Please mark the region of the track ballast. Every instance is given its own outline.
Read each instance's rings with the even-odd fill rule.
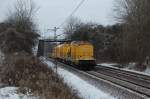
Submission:
[[[115,85],[119,86],[128,90],[139,95],[139,96],[149,98],[150,96],[150,76],[142,74],[136,73],[137,72],[126,71],[124,70],[111,67],[103,66],[96,66],[95,69],[94,69],[90,71],[82,71],[60,62],[57,63],[59,64],[63,67],[67,68],[67,69],[75,71],[88,76],[97,80],[103,80],[113,83]],[[51,59],[50,59],[51,61],[53,60]]]
[[[144,95],[148,97],[150,97],[150,76],[137,73],[128,71],[125,71],[123,70],[110,67],[103,66],[99,66],[98,68],[98,66],[92,71],[88,71],[88,73],[89,73],[96,76],[109,81],[113,83],[121,86],[131,90],[137,93]]]

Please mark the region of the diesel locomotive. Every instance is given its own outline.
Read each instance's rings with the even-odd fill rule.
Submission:
[[[65,63],[68,64],[75,66],[76,66],[81,69],[90,69],[95,68],[93,67],[97,65],[96,64],[94,56],[94,48],[92,44],[88,42],[84,41],[74,41],[70,43],[68,43],[58,44],[58,45],[54,47],[52,52],[51,57],[55,59]]]

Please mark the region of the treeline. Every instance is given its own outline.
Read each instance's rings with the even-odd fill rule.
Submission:
[[[115,7],[115,11],[117,12],[117,16],[115,17],[118,22],[117,24],[110,26],[104,26],[91,23],[83,23],[75,18],[70,19],[70,20],[66,26],[65,32],[67,36],[66,37],[67,39],[78,40],[87,40],[94,44],[95,48],[95,55],[97,59],[106,61],[125,62],[123,63],[130,62],[134,62],[143,63],[147,57],[148,59],[150,55],[150,44],[149,46],[150,40],[150,15],[149,11],[150,7],[150,1],[148,0],[117,0]]]
[[[97,60],[102,61],[113,61],[118,59],[118,53],[114,53],[116,51],[116,47],[115,50],[113,46],[117,46],[118,43],[116,39],[120,38],[120,36],[121,32],[122,34],[123,28],[122,24],[117,24],[110,26],[106,26],[100,25],[93,23],[84,23],[80,20],[77,18],[72,17],[68,22],[66,26],[65,25],[65,29],[64,33],[66,34],[66,39],[74,40],[76,41],[80,40],[87,41],[91,42],[94,46],[95,50],[95,56]]]
[[[150,45],[149,46],[150,38],[150,15],[149,11],[150,7],[150,1],[148,0],[119,0],[118,3],[121,6],[118,6],[118,9],[122,9],[123,10],[118,10],[118,17],[123,24],[124,24],[122,36],[122,47],[121,45],[122,51],[123,60],[129,61],[137,61],[141,63],[145,61],[146,57],[149,57],[150,55],[150,49],[149,51]]]

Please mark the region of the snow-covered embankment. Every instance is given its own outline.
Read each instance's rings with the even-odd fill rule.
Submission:
[[[58,74],[62,77],[64,78],[65,84],[66,82],[68,86],[73,88],[79,95],[80,96],[84,99],[115,99],[114,97],[109,95],[110,94],[105,93],[101,90],[90,84],[82,79],[76,75],[66,70],[59,67],[58,70]],[[44,61],[52,68],[53,68],[54,64],[53,63],[49,61]]]

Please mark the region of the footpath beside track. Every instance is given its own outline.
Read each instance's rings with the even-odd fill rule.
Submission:
[[[103,66],[99,66],[95,67],[95,69],[91,71],[82,71],[77,69],[73,67],[60,62],[57,62],[57,65],[70,71],[73,71],[80,74],[88,77],[96,81],[101,81],[99,82],[103,81],[112,85],[113,86],[120,88],[120,89],[128,91],[130,93],[140,97],[139,99],[146,99],[150,98],[150,76],[137,73],[128,71],[125,71],[121,69],[119,69]],[[55,60],[51,59],[49,60],[55,62],[53,61]]]

